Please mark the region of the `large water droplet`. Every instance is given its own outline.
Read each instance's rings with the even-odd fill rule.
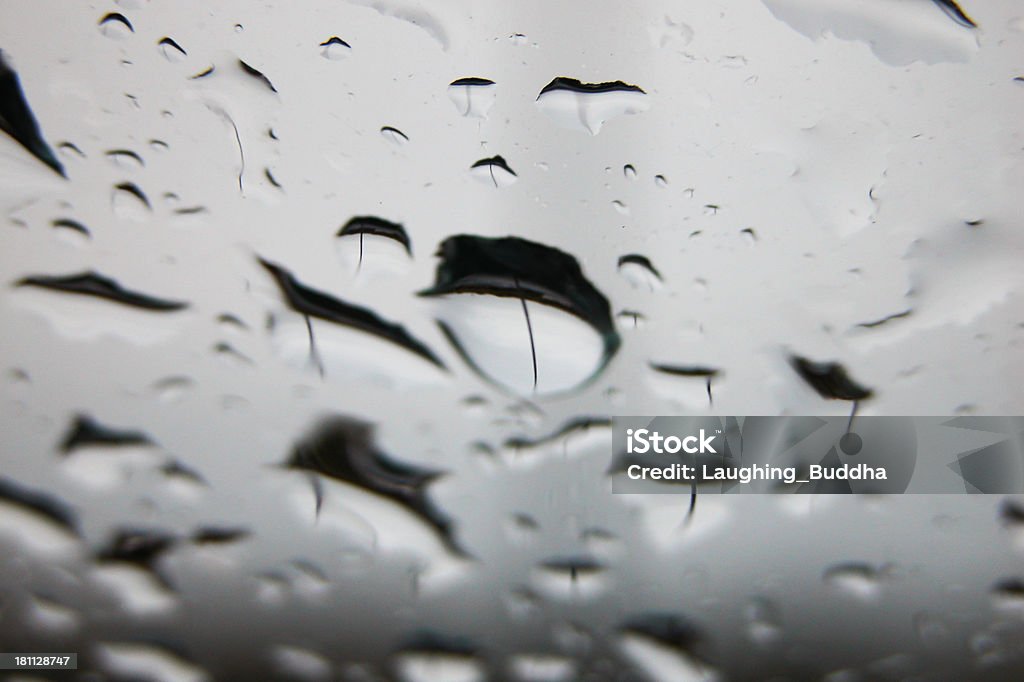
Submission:
[[[646,94],[640,87],[619,81],[599,83],[583,83],[576,79],[557,77],[543,88],[537,98],[537,105],[561,127],[586,131],[593,135],[597,135],[605,122],[619,116],[645,112],[649,107]]]
[[[518,393],[564,391],[578,386],[595,376],[613,356],[620,343],[606,298],[585,278],[575,258],[557,249],[513,237],[494,239],[465,235],[447,238],[439,250],[441,259],[433,286],[420,295],[452,298],[443,308],[439,321],[455,348],[473,368],[487,378]]]

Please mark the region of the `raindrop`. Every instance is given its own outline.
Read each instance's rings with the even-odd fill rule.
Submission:
[[[627,163],[623,168],[623,172],[626,179],[635,180],[637,176],[637,173],[633,165]]]
[[[55,228],[63,230],[69,230],[88,238],[92,236],[88,228],[79,222],[71,219],[56,219],[51,222],[51,225]]]
[[[117,428],[101,424],[88,415],[78,414],[75,418],[70,428],[61,443],[60,450],[65,454],[70,454],[80,448],[94,446],[102,446],[106,447],[117,446],[146,446],[154,444],[152,440],[147,434],[140,431]]]
[[[785,0],[762,0],[775,16],[795,30],[814,40],[837,38],[864,42],[879,59],[890,65],[905,66],[917,61],[929,63],[968,61],[979,46],[975,38],[962,29],[976,26],[953,0],[933,0],[934,6],[923,0],[916,2],[875,2],[859,5],[855,12],[837,5],[824,8],[813,2],[792,2]],[[936,6],[956,23],[950,22],[935,11]]]
[[[323,656],[315,652],[295,646],[278,645],[273,648],[270,654],[274,669],[290,680],[324,680],[331,679],[332,667],[330,661]]]
[[[612,205],[619,214],[624,215],[629,215],[630,211],[627,205],[623,202],[619,200],[613,200]]]
[[[63,142],[58,145],[58,149],[66,156],[73,156],[80,159],[86,158],[85,154],[74,144],[70,142]],[[60,169],[61,174],[63,175],[63,171]]]
[[[180,62],[187,56],[187,52],[173,39],[169,37],[164,37],[159,41],[158,45],[163,56],[170,62]]]
[[[577,678],[575,662],[571,659],[560,656],[537,654],[515,654],[510,661],[510,670],[515,678],[524,682],[566,682]]]
[[[173,609],[177,603],[175,595],[169,591],[165,583],[152,572],[125,562],[106,562],[95,567],[91,573],[92,582],[105,591],[112,593],[116,600],[116,607],[130,616],[149,616],[157,614],[165,614]]]
[[[428,347],[413,337],[400,325],[384,320],[368,309],[352,305],[303,285],[287,270],[276,264],[260,259],[260,263],[271,273],[292,309],[301,314],[363,331],[395,344],[412,352],[438,367],[444,369],[444,364]]]
[[[267,77],[261,72],[240,59],[236,62],[243,72],[256,79],[269,89],[271,92],[277,93],[278,91]]]
[[[17,286],[30,286],[69,293],[96,297],[147,310],[166,312],[181,310],[187,307],[188,303],[158,298],[145,294],[125,289],[114,280],[93,272],[64,276],[52,276],[40,275],[26,277],[17,282]]]
[[[351,46],[345,41],[335,36],[333,36],[320,44],[321,49],[321,55],[325,58],[332,61],[336,61],[344,59],[351,53]]]
[[[555,120],[558,125],[573,129],[582,129],[594,135],[598,134],[603,124],[612,118],[623,115],[641,113],[649,108],[645,91],[637,86],[618,81],[599,83],[583,83],[576,79],[557,77],[541,90],[536,100],[539,107]]]
[[[992,590],[996,608],[1019,613],[1024,614],[1024,579],[1017,577],[1007,577],[999,580],[994,584]]]
[[[205,480],[199,472],[183,463],[178,460],[172,459],[165,462],[160,468],[161,473],[172,479],[179,479],[202,485],[206,484]]]
[[[646,316],[641,312],[633,310],[622,310],[616,316],[622,326],[629,328],[637,329],[643,326],[646,322]]]
[[[977,24],[962,10],[955,0],[933,0],[945,13],[960,25],[969,28],[976,28]]]
[[[659,272],[647,257],[637,254],[628,254],[620,257],[617,264],[618,270],[634,288],[644,288],[650,291],[655,291],[661,288],[663,280]]]
[[[856,324],[859,327],[869,329],[878,327],[884,325],[893,321],[908,318],[912,313],[912,309],[906,309],[906,310],[891,314],[873,321]]]
[[[1001,504],[999,510],[999,515],[1003,524],[1009,527],[1024,527],[1024,504],[1011,499],[1005,499]]]
[[[364,235],[371,235],[384,238],[401,246],[409,257],[412,257],[411,245],[408,235],[401,224],[391,222],[375,216],[357,216],[349,220],[337,233],[336,237],[358,236],[359,246],[357,269],[362,267],[364,256]]]
[[[217,322],[223,326],[237,330],[248,331],[248,326],[241,319],[234,315],[229,313],[223,313],[217,316]]]
[[[249,537],[250,531],[244,528],[234,527],[205,526],[197,529],[191,537],[191,541],[195,544],[201,545],[214,544],[227,544],[241,541]]]
[[[476,118],[486,118],[489,111],[493,105],[496,98],[496,84],[492,81],[484,78],[471,77],[454,80],[448,87],[448,96],[462,116]]]
[[[174,536],[159,530],[135,528],[124,528],[116,532],[105,547],[98,552],[97,559],[106,562],[118,562],[134,565],[151,573],[163,587],[168,588],[172,585],[167,577],[160,572],[157,566],[158,560],[178,542]]]
[[[501,155],[479,160],[472,165],[470,171],[475,178],[487,184],[492,184],[495,188],[509,186],[517,180],[517,175]]]
[[[694,378],[700,378],[704,380],[709,403],[713,401],[712,382],[720,373],[720,369],[705,366],[695,365],[684,366],[682,365],[672,365],[656,363],[651,363],[650,366],[654,371],[672,376]]]
[[[623,635],[622,646],[625,653],[653,679],[685,682],[715,679],[710,669],[694,652],[700,641],[700,634],[696,627],[683,617],[678,614],[653,612],[635,616],[627,620],[620,628]]]
[[[206,69],[202,71],[197,73],[190,77],[191,80],[196,80],[201,79],[207,77],[211,75],[215,72],[215,66],[211,66]]]
[[[447,238],[439,248],[440,261],[433,286],[419,293],[423,296],[445,296],[447,314],[438,320],[443,332],[470,367],[489,380],[520,393],[565,391],[582,385],[600,373],[621,345],[606,298],[586,279],[575,257],[551,247],[514,237],[498,238],[459,235]],[[599,337],[582,333],[586,326]]]
[[[844,367],[836,362],[816,362],[800,356],[791,356],[790,364],[804,380],[809,385],[823,398],[857,402],[870,398],[873,394],[872,390],[857,383],[851,378]]]
[[[48,637],[59,637],[71,635],[78,630],[82,618],[75,610],[51,600],[32,593],[29,597],[29,610],[24,617],[30,628],[46,633]]]
[[[255,365],[252,359],[237,349],[228,342],[220,341],[213,346],[213,352],[219,356],[229,360],[230,363],[238,367]]]
[[[19,506],[46,518],[75,536],[79,535],[77,513],[67,503],[48,492],[31,489],[0,475],[0,501]]]
[[[398,655],[396,665],[398,674],[403,682],[481,682],[485,677],[482,665],[471,656],[441,652],[417,652],[405,651]]]
[[[748,635],[753,642],[763,647],[767,647],[778,641],[782,634],[780,610],[774,602],[764,597],[756,597],[749,602],[745,611]]]
[[[415,514],[424,522],[433,527],[448,548],[457,553],[462,553],[455,543],[450,520],[428,499],[426,490],[430,483],[440,476],[440,472],[417,468],[397,461],[379,451],[374,442],[374,430],[370,424],[347,417],[335,416],[320,422],[312,432],[298,443],[285,465],[289,468],[307,471],[355,486],[389,499]],[[323,491],[318,478],[312,478],[318,514],[323,504]]]
[[[570,437],[576,434],[585,434],[592,430],[608,429],[611,425],[610,420],[604,417],[580,416],[572,419],[552,433],[535,438],[515,437],[507,438],[504,442],[504,446],[517,451],[527,449],[531,449],[561,442],[563,451],[567,452],[567,444]]]
[[[95,645],[95,657],[111,678],[156,681],[200,682],[211,678],[204,670],[186,660],[182,654],[162,647],[131,642],[102,642]]]
[[[409,138],[401,131],[396,128],[389,126],[385,126],[380,129],[381,134],[390,142],[400,146],[408,142]]]
[[[582,555],[554,556],[537,564],[535,583],[538,589],[549,596],[562,599],[583,598],[591,598],[604,591],[609,586],[606,574],[607,566],[591,557]]]
[[[833,565],[825,570],[823,577],[826,584],[841,592],[862,600],[877,600],[881,595],[882,588],[881,581],[885,573],[868,564],[859,562],[850,562]]]
[[[124,149],[119,149],[106,152],[105,154],[108,159],[118,167],[132,170],[144,167],[144,162],[140,155],[133,151]]]
[[[97,23],[102,34],[110,38],[124,38],[134,32],[134,28],[128,19],[123,15],[119,13],[108,13]]]
[[[655,175],[655,183],[657,187],[662,188],[667,187],[668,183],[667,179],[662,175]]]
[[[112,207],[115,214],[128,219],[144,220],[151,209],[151,205],[146,195],[133,183],[126,182],[116,185],[112,193]]]
[[[43,138],[34,115],[26,100],[17,75],[7,62],[2,51],[0,51],[0,128],[34,156],[59,174],[66,177],[65,170]],[[84,156],[76,146],[70,143],[61,143],[60,148],[74,150],[80,156]]]

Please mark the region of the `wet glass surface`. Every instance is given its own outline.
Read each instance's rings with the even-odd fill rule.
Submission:
[[[0,651],[78,651],[77,679],[612,680],[1017,680],[1024,677],[1024,500],[997,496],[705,496],[689,516],[690,495],[612,495],[610,416],[632,414],[847,415],[1003,415],[1024,413],[1024,212],[1024,7],[1012,0],[743,0],[699,3],[346,1],[303,3],[9,0],[0,13]],[[935,456],[987,447],[1004,435],[974,430]]]

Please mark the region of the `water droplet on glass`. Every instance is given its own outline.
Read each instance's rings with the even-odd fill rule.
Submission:
[[[659,290],[662,286],[662,278],[658,271],[647,257],[637,254],[628,254],[618,258],[618,271],[633,287],[653,291]]]
[[[15,140],[25,149],[60,175],[65,176],[63,165],[58,161],[47,143],[42,136],[38,123],[24,95],[18,76],[8,63],[2,51],[0,51],[0,115],[0,129]],[[66,142],[58,146],[62,149],[77,152],[77,156],[84,156],[74,144]]]
[[[123,14],[117,13],[108,13],[98,21],[99,29],[103,35],[109,38],[121,39],[125,38],[134,33],[134,29],[131,23]]]
[[[646,94],[640,87],[619,81],[599,83],[583,83],[576,79],[557,77],[541,90],[537,98],[537,105],[561,127],[586,131],[593,135],[597,135],[605,122],[622,115],[642,113],[649,108]]]
[[[321,55],[326,59],[333,61],[339,61],[348,57],[351,52],[351,46],[345,41],[336,36],[333,36],[328,39],[320,43],[321,51]]]
[[[533,583],[538,591],[549,598],[567,601],[592,599],[605,592],[611,583],[607,574],[607,566],[591,557],[583,555],[571,555],[550,557],[538,563],[534,570],[534,579]]]
[[[400,146],[408,142],[409,138],[401,131],[396,128],[389,126],[384,126],[379,130],[385,139],[394,144]]]
[[[112,209],[117,216],[127,219],[136,220],[148,220],[151,206],[147,197],[137,185],[128,181],[115,186],[112,193]]]
[[[496,84],[489,79],[474,77],[456,79],[448,87],[448,96],[460,114],[466,117],[486,119],[488,113],[496,100]]]
[[[144,162],[140,155],[133,151],[125,149],[116,149],[105,153],[106,157],[116,166],[128,170],[138,170],[144,167]]]
[[[331,679],[332,666],[329,660],[319,653],[299,647],[286,645],[277,645],[271,650],[270,657],[275,671],[283,675],[290,680],[314,681]]]
[[[597,375],[619,348],[620,339],[614,327],[607,299],[586,279],[576,259],[560,250],[514,237],[494,239],[465,235],[446,238],[440,248],[435,284],[420,295],[446,298],[438,321],[453,347],[473,369],[493,382],[521,393],[551,393],[574,388]]]
[[[158,43],[161,53],[168,61],[174,63],[182,61],[187,57],[187,53],[184,48],[179,45],[173,38],[168,37],[164,37]]]
[[[511,657],[509,668],[514,678],[523,682],[567,682],[576,678],[576,663],[571,659],[559,656],[536,654],[517,654]]]
[[[368,424],[345,417],[334,417],[321,423],[295,447],[286,465],[290,468],[303,470],[367,490],[404,507],[434,529],[448,548],[457,553],[461,551],[455,544],[451,522],[427,496],[427,489],[431,482],[440,476],[440,472],[422,469],[396,461],[378,450],[373,441],[373,428]],[[313,478],[317,509],[323,505],[323,490],[318,478]]]
[[[474,163],[471,167],[470,172],[479,181],[497,188],[509,186],[517,180],[517,175],[501,155],[483,159]]]
[[[879,570],[869,564],[857,562],[851,562],[833,565],[824,571],[823,578],[825,583],[840,592],[865,601],[874,601],[881,597],[882,589],[882,581],[885,575]]]
[[[775,602],[764,597],[755,597],[747,605],[745,613],[747,624],[747,631],[751,641],[763,647],[771,646],[779,640],[782,634],[780,609]]]

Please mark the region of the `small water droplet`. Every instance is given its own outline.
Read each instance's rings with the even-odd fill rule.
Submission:
[[[331,61],[339,61],[345,59],[350,55],[352,48],[347,42],[336,36],[333,36],[319,44],[321,48],[321,56]]]
[[[753,642],[763,647],[771,646],[779,640],[782,634],[780,609],[774,602],[764,597],[755,597],[747,605],[745,613],[747,624],[748,635]]]
[[[385,139],[394,144],[400,146],[408,142],[409,138],[401,131],[396,128],[389,126],[384,126],[379,130]]]
[[[144,192],[136,184],[129,182],[124,182],[115,186],[111,196],[112,208],[115,214],[123,218],[135,220],[148,220],[151,209],[150,203]]]
[[[825,583],[841,592],[865,601],[875,601],[881,596],[884,573],[869,564],[858,562],[849,562],[834,565],[828,568],[823,575]]]
[[[122,14],[114,12],[106,14],[98,23],[99,28],[102,34],[108,38],[121,39],[125,38],[134,33],[134,29],[130,21]]]
[[[518,176],[501,155],[478,160],[471,166],[470,173],[479,181],[497,188],[506,187],[516,182]]]
[[[662,284],[661,275],[648,258],[638,254],[628,254],[618,258],[618,271],[634,287],[655,291],[661,288]]]
[[[173,38],[165,37],[159,41],[158,46],[164,58],[173,63],[180,62],[184,60],[187,56],[187,52]]]

